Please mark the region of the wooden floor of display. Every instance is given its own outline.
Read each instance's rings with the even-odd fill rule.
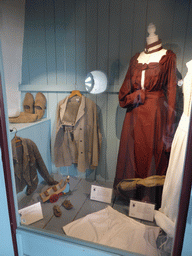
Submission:
[[[18,203],[19,210],[25,207],[36,203],[41,202],[42,209],[43,213],[43,219],[32,224],[30,226],[37,228],[64,234],[62,227],[71,222],[75,220],[83,217],[91,213],[104,209],[108,204],[101,202],[90,200],[91,185],[97,185],[105,187],[112,188],[112,183],[107,183],[94,181],[90,181],[73,177],[70,177],[70,193],[59,197],[58,201],[54,203],[50,203],[49,200],[43,203],[41,199],[39,194],[49,187],[43,182],[39,184],[37,188],[33,194],[28,196],[24,196]],[[114,197],[110,205],[116,210],[128,216],[128,203],[122,199],[116,198],[114,201]],[[54,205],[59,205],[62,212],[62,215],[59,217],[55,217],[53,210]],[[69,210],[65,209],[62,204],[66,199],[70,200],[73,206],[73,208]],[[65,180],[66,177],[63,177],[61,175],[55,174],[54,177],[55,180],[59,181],[63,178]],[[138,220],[140,222],[150,225],[155,225],[155,223],[146,221]]]
[[[42,229],[45,231],[64,235],[63,227],[69,223],[80,218],[84,217],[88,214],[101,210],[110,205],[116,210],[128,216],[129,209],[128,202],[121,198],[112,198],[111,204],[90,200],[91,185],[96,185],[104,187],[112,188],[113,183],[108,183],[96,181],[92,181],[86,180],[82,178],[70,177],[70,193],[67,194],[60,197],[57,202],[53,203],[49,201],[43,203],[39,194],[45,191],[49,186],[44,182],[40,183],[35,191],[32,195],[27,196],[23,196],[18,203],[18,208],[21,209],[41,201],[42,210],[44,218],[28,226],[35,228]],[[162,230],[158,236],[157,243],[157,248],[161,248],[161,256],[171,256],[170,250],[172,249],[172,241],[169,240],[165,248],[160,245],[164,244],[167,240],[167,236]],[[53,210],[54,205],[59,205],[62,212],[62,215],[59,217],[55,217]],[[62,204],[66,199],[70,200],[73,205],[72,209],[68,210],[63,207]],[[155,221],[153,222],[136,219],[139,222],[148,225],[156,226]],[[54,174],[54,179],[58,181],[62,179],[67,179],[59,174]]]

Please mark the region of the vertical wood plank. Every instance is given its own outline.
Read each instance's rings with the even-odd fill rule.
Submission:
[[[56,173],[58,169],[55,167],[54,162],[54,144],[55,140],[56,126],[56,112],[58,99],[57,97],[57,93],[48,93],[47,98],[47,106],[48,118],[52,119],[51,120],[50,135],[50,148],[51,152],[52,168],[52,172],[55,173]]]
[[[106,172],[106,165],[107,159],[106,161],[107,156],[106,152],[107,148],[107,120],[108,112],[107,114],[108,101],[107,103],[108,98],[107,93],[100,94],[102,95],[97,96],[97,101],[99,121],[99,125],[102,136],[102,142],[100,155],[99,164],[96,171],[96,180],[100,180],[103,181],[108,180],[108,176]]]
[[[116,87],[116,91],[119,91],[122,84],[125,78],[125,76],[127,72],[129,64],[129,62],[132,56],[133,46],[132,47],[133,41],[133,28],[134,8],[134,1],[128,2],[130,1],[122,0],[121,14],[120,33],[120,63],[119,70],[120,68],[119,75],[119,86]]]
[[[58,102],[56,103],[58,103],[62,100],[66,98],[70,93],[63,92],[65,93],[58,93]]]
[[[95,94],[91,94],[87,92],[82,94],[87,98],[88,98],[97,104],[97,95]]]
[[[118,96],[115,94],[108,94],[107,119],[107,148],[106,152],[107,158],[107,169],[106,173],[107,181],[109,182],[113,182],[115,176],[116,170],[117,157],[118,147],[118,141],[116,135],[116,126],[115,128],[116,120],[116,114],[118,103]]]
[[[188,18],[188,14],[190,6],[189,5],[189,1],[185,0],[176,0],[175,3],[175,11],[173,27],[172,38],[172,45],[171,49],[173,50],[177,57],[177,67],[178,71],[182,74],[183,70],[183,60],[185,44],[185,38]]]
[[[191,50],[192,35],[191,31],[192,23],[192,4],[190,0],[190,6],[188,10],[189,10],[187,17],[188,18],[187,23],[185,37],[185,44],[184,42],[185,46],[184,50],[183,65],[182,71],[183,77],[184,77],[187,71],[186,63],[192,59]]]
[[[21,110],[22,113],[24,111],[23,107],[23,103],[25,95],[25,92],[21,92],[21,102],[20,100],[21,105],[20,107],[22,108],[20,108]]]
[[[108,70],[109,50],[109,0],[104,0],[102,1],[98,1],[98,42],[97,61],[97,68],[102,71],[104,71],[108,76]]]
[[[44,17],[44,11],[43,2],[44,1],[40,0],[39,1],[35,1],[31,5],[31,1],[27,1],[26,6],[27,10],[28,9],[27,13],[28,25],[27,29],[29,30],[28,36],[29,34],[28,41],[28,58],[29,62],[30,82],[32,84],[46,84],[47,82],[46,58],[45,36]]]
[[[115,91],[116,87],[119,87],[119,79],[120,53],[120,26],[121,6],[121,1],[111,0],[110,3],[110,17],[109,36],[109,65],[108,69],[109,85],[109,91]]]
[[[134,17],[133,30],[133,35],[132,33],[133,39],[133,44],[132,55],[135,55],[135,53],[143,51],[145,44],[146,22],[147,4],[147,0],[139,0],[135,1]]]
[[[174,16],[175,8],[175,0],[160,1],[158,0],[149,0],[148,4],[147,13],[147,25],[148,27],[149,23],[152,23],[156,25],[156,33],[162,41],[164,47],[170,49],[171,47],[172,33]],[[147,30],[146,26],[145,32],[146,30],[146,36],[148,36]]]
[[[66,84],[66,52],[65,45],[66,41],[65,34],[65,2],[62,0],[56,0],[55,3],[55,37],[56,57],[56,83],[61,85]]]
[[[30,84],[30,78],[29,61],[29,50],[28,43],[30,35],[31,32],[30,32],[28,28],[29,24],[28,18],[28,12],[29,10],[28,3],[26,0],[25,15],[25,21],[24,30],[23,47],[22,64],[22,77],[21,84]]]
[[[87,32],[86,37],[86,52],[87,50],[86,58],[87,56],[86,61],[87,66],[86,68],[87,72],[90,72],[96,69],[97,67],[97,51],[98,45],[97,41],[98,25],[98,21],[97,10],[98,12],[97,4],[97,0],[93,0],[91,1],[87,0],[87,21],[86,28]]]
[[[84,90],[85,79],[86,75],[86,28],[86,4],[85,0],[80,0],[82,1],[76,1],[76,88],[81,91],[82,90]]]
[[[75,18],[76,13],[75,10],[75,0],[71,0],[69,1],[65,1],[65,25],[66,41],[65,45],[66,49],[66,73],[67,77],[66,84],[67,84],[69,88],[73,89],[75,87],[76,81],[76,37]]]
[[[44,95],[46,99],[46,107],[43,118],[48,118],[48,114],[49,115],[47,107],[48,103],[48,94],[50,93],[46,92],[42,92]],[[37,91],[36,95],[38,93]],[[35,98],[34,97],[34,99],[35,99]]]
[[[55,85],[56,83],[56,63],[55,44],[55,10],[54,1],[52,0],[45,0],[44,3],[44,8],[45,12],[44,16],[45,28],[45,32],[46,52],[46,60],[47,78],[47,84],[50,85]]]

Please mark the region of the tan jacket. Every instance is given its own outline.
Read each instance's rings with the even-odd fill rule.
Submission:
[[[77,167],[80,172],[84,172],[88,169],[93,169],[98,166],[100,148],[101,146],[101,135],[98,123],[97,112],[97,107],[95,103],[91,100],[82,95],[82,97],[76,96],[69,98],[69,96],[59,102],[57,110],[57,123],[55,140],[54,149],[54,159],[56,167],[69,166],[73,164],[77,164]]]

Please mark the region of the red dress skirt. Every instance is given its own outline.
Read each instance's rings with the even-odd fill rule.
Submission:
[[[138,178],[145,178],[152,175],[165,175],[168,163],[168,157],[166,152],[169,152],[174,132],[175,104],[176,94],[176,56],[171,50],[167,50],[166,54],[162,56],[159,62],[155,62],[147,64],[138,63],[137,59],[139,55],[139,52],[131,59],[129,68],[122,86],[119,93],[119,100],[120,106],[127,109],[122,130],[117,164],[116,174],[114,182],[114,189],[121,179]],[[142,70],[145,70],[145,76],[144,89],[141,88],[141,76]]]

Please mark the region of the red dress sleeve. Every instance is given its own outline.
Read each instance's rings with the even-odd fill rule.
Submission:
[[[119,101],[120,105],[122,108],[126,108],[132,105],[144,103],[145,97],[145,93],[143,89],[137,90],[133,92],[132,84],[131,80],[132,74],[132,69],[136,68],[135,67],[135,63],[139,54],[140,53],[136,53],[131,59],[128,71],[127,72],[126,76],[122,85],[119,92]]]
[[[166,90],[167,90],[166,94],[167,98],[167,126],[166,131],[167,141],[166,150],[169,151],[170,149],[172,140],[174,135],[175,127],[174,127],[176,112],[175,113],[176,93],[177,80],[176,73],[176,57],[175,53],[172,52],[174,51],[168,50],[167,53],[163,59],[162,57],[162,63],[165,62],[165,68],[167,71],[168,72],[164,71],[167,73],[166,81],[167,79],[167,86]],[[166,58],[167,55],[167,60]]]

